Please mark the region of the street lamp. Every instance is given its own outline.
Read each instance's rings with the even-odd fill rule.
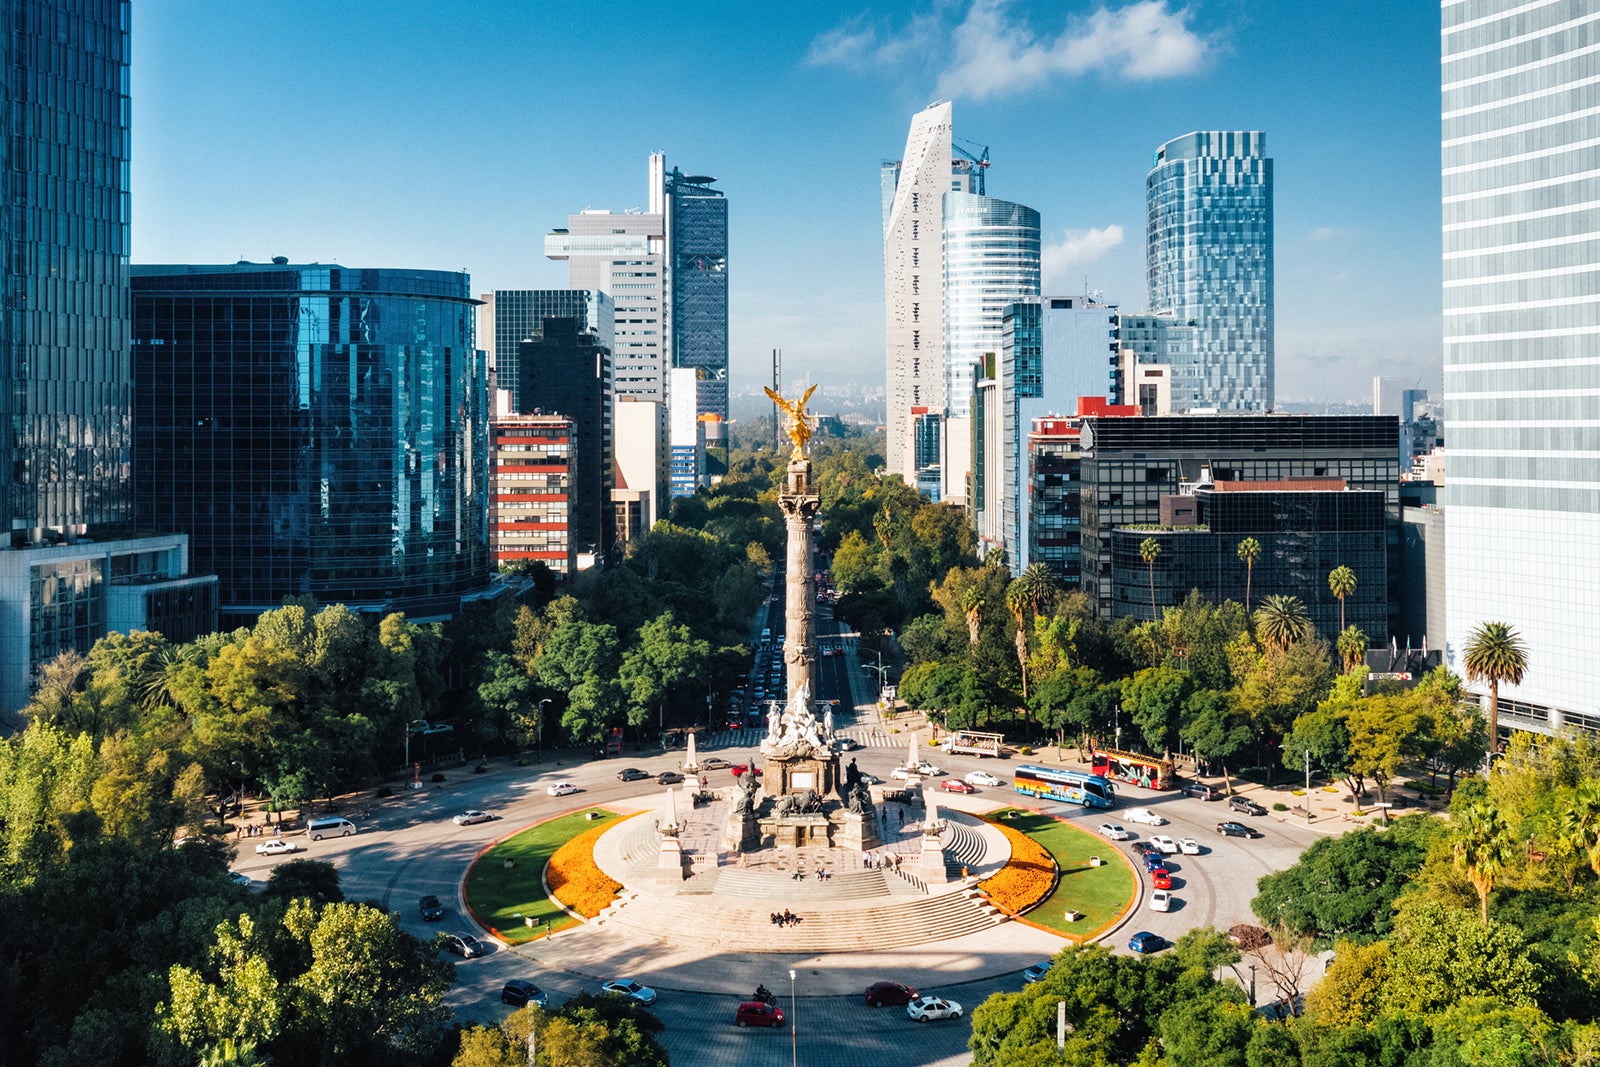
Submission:
[[[1257,1003],[1256,984],[1256,968],[1255,964],[1249,964],[1250,980],[1249,1001],[1251,1006],[1255,1007]]]
[[[1311,820],[1311,793],[1310,770],[1310,756],[1309,747],[1305,751],[1305,808],[1306,822],[1309,827]]]
[[[798,1060],[797,1047],[797,1022],[795,1016],[795,1007],[796,1003],[795,992],[796,970],[790,969],[789,974],[791,981],[791,1001],[790,1024],[792,1043],[792,1061],[793,1067],[797,1067]]]
[[[1114,747],[1120,750],[1121,745],[1120,742],[1121,733],[1120,722],[1120,701],[1114,707]]]

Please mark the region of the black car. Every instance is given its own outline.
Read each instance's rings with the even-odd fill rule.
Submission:
[[[1222,798],[1222,792],[1214,787],[1200,782],[1195,782],[1184,786],[1183,795],[1200,799],[1204,801],[1214,801]]]
[[[629,782],[647,779],[651,777],[648,773],[637,768],[630,767],[622,770],[617,773],[617,777],[620,781]]]
[[[682,783],[685,780],[683,775],[674,771],[664,771],[657,776],[658,783],[662,785],[669,785]]]
[[[540,1007],[547,1006],[548,994],[533,983],[522,979],[514,979],[507,982],[503,988],[500,997],[502,1003],[519,1007],[532,1003]]]
[[[445,910],[437,896],[431,894],[422,896],[419,901],[419,910],[423,919],[427,921],[435,921],[442,920],[445,915]]]
[[[1231,810],[1255,816],[1265,815],[1267,811],[1265,807],[1250,798],[1241,796],[1235,796],[1228,799],[1228,806]]]
[[[1241,823],[1233,821],[1227,821],[1217,824],[1216,830],[1219,834],[1225,836],[1235,836],[1249,838],[1259,836],[1258,832]]]
[[[918,991],[897,982],[885,981],[872,984],[866,989],[864,998],[867,1006],[876,1007],[887,1005],[906,1005],[919,996]]]

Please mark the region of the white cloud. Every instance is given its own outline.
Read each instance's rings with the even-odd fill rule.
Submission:
[[[1333,240],[1349,236],[1351,231],[1343,228],[1320,226],[1312,229],[1309,235],[1312,240],[1321,241]]]
[[[914,17],[901,32],[869,25],[860,17],[815,38],[806,61],[813,65],[836,65],[864,71],[920,57],[932,63],[949,56],[938,75],[939,96],[982,99],[1030,89],[1054,79],[1095,73],[1136,81],[1181,76],[1202,68],[1212,44],[1189,29],[1190,9],[1169,7],[1169,0],[1141,0],[1118,7],[1101,6],[1087,17],[1070,21],[1058,35],[1040,34],[1009,10],[1008,0],[972,0],[960,22],[952,25],[944,12],[960,9],[938,3],[932,12]]]
[[[1124,243],[1124,230],[1120,225],[1112,224],[1103,228],[1074,229],[1064,230],[1062,242],[1044,247],[1041,252],[1041,266],[1044,292],[1069,290],[1083,281],[1081,274],[1083,269],[1099,261],[1109,252]]]

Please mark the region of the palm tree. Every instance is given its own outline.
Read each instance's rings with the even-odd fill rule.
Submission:
[[[1489,758],[1500,750],[1498,734],[1498,688],[1501,683],[1520,684],[1527,669],[1528,655],[1526,646],[1516,631],[1504,622],[1483,622],[1470,633],[1464,651],[1464,666],[1468,681],[1488,683],[1490,699],[1489,730]]]
[[[1517,849],[1508,827],[1496,808],[1487,803],[1479,802],[1468,807],[1453,817],[1455,827],[1452,836],[1452,849],[1456,868],[1464,874],[1480,897],[1480,917],[1486,924],[1488,899],[1495,884],[1510,866]]]
[[[1024,700],[1027,695],[1028,628],[1030,620],[1055,593],[1055,579],[1053,573],[1045,563],[1034,563],[1025,568],[1020,575],[1008,585],[1005,598],[1006,605],[1015,617],[1017,625],[1016,646],[1022,677]]]
[[[1363,661],[1368,648],[1368,639],[1364,632],[1357,626],[1348,626],[1341,631],[1336,643],[1336,648],[1347,673]]]
[[[1340,627],[1341,633],[1345,628],[1345,598],[1356,590],[1357,580],[1355,573],[1347,566],[1342,565],[1332,570],[1327,578],[1330,590],[1340,603]]]
[[[1254,616],[1258,637],[1267,645],[1284,651],[1297,642],[1310,636],[1312,628],[1304,603],[1296,596],[1276,594],[1267,596]]]
[[[975,583],[967,588],[961,597],[960,606],[965,618],[969,633],[969,645],[974,645],[978,643],[984,608],[987,602],[981,587]]]
[[[1238,558],[1245,563],[1247,570],[1247,581],[1245,603],[1245,609],[1248,616],[1250,609],[1251,580],[1253,575],[1253,564],[1261,552],[1261,544],[1255,537],[1246,537],[1240,541],[1237,547]]]
[[[1573,850],[1584,855],[1593,871],[1600,877],[1600,784],[1587,780],[1575,790],[1572,803],[1559,817],[1561,834],[1567,838]]]
[[[1147,563],[1152,610],[1152,618],[1159,622],[1157,611],[1153,575],[1153,563],[1161,555],[1162,547],[1160,542],[1153,538],[1147,538],[1141,543],[1139,551],[1141,559]]]

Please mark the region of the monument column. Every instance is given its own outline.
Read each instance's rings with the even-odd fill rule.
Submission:
[[[813,699],[816,692],[815,663],[816,641],[812,574],[814,525],[820,499],[810,481],[811,463],[798,449],[788,464],[785,488],[779,499],[787,529],[786,580],[786,624],[784,650],[786,673],[786,698],[791,698],[802,686]]]

